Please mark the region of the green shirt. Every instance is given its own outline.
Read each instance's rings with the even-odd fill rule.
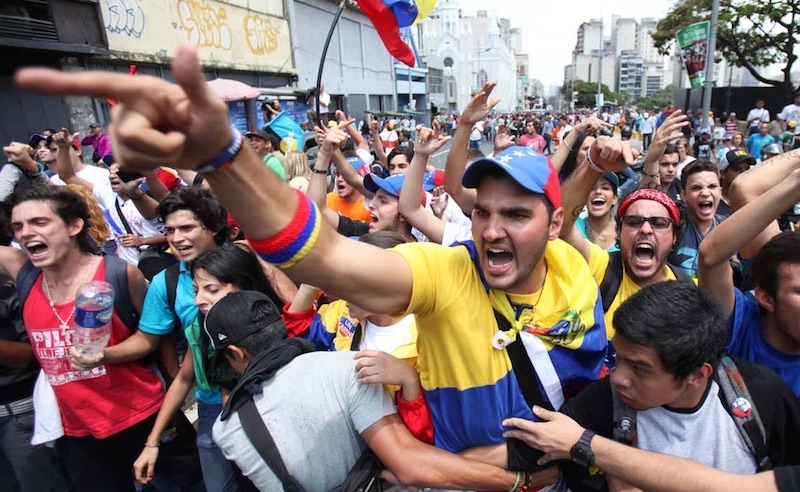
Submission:
[[[280,160],[269,152],[262,160],[265,165],[269,169],[285,182],[286,180],[286,172],[284,167]]]

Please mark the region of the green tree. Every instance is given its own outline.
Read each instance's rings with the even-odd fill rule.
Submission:
[[[720,0],[719,19],[717,27],[717,51],[729,62],[745,68],[760,82],[782,89],[788,100],[795,87],[791,72],[797,59],[796,48],[800,43],[800,0]],[[676,31],[695,22],[710,20],[712,0],[679,0],[665,18],[661,19],[652,35],[655,45],[662,54],[668,54],[675,39]],[[781,64],[783,76],[779,78],[771,78],[762,71],[770,64]]]
[[[570,101],[571,97],[570,90],[578,92],[577,98],[576,107],[596,107],[595,99],[597,92],[597,82],[588,82],[580,80],[575,80],[573,89],[569,82],[565,83],[561,89],[561,93],[566,101]],[[601,90],[606,101],[617,101],[617,95],[604,84],[601,84]]]
[[[656,92],[652,96],[638,98],[635,102],[636,106],[641,109],[661,109],[667,105],[673,103],[674,95],[674,86],[671,84],[666,87]]]

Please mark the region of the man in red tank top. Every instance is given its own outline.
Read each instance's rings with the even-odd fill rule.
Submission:
[[[88,361],[76,356],[73,346],[75,297],[80,285],[92,280],[106,280],[104,262],[117,260],[94,255],[97,247],[88,234],[89,218],[86,205],[77,194],[65,187],[47,186],[32,188],[11,200],[11,226],[21,250],[8,247],[0,247],[0,272],[15,278],[27,260],[42,270],[25,299],[21,299],[23,318],[33,350],[55,394],[65,434],[55,442],[70,478],[77,490],[108,491],[134,491],[132,465],[153,424],[164,395],[161,381],[155,371],[139,362],[130,350],[115,350],[115,346],[129,337],[152,353],[159,345],[160,337],[131,330],[114,311],[108,348],[98,360]],[[182,414],[174,422],[170,435],[162,438],[165,465],[161,472],[185,490],[203,490],[192,427]],[[139,313],[146,288],[144,278],[138,270],[128,264],[126,271],[131,304]]]

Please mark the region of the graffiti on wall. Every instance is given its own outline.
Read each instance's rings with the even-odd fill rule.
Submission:
[[[105,27],[107,31],[116,34],[123,34],[137,38],[141,37],[145,26],[145,13],[139,4],[137,0],[101,0],[100,5],[103,18],[106,23]]]
[[[247,44],[251,52],[256,55],[261,55],[273,53],[278,47],[280,31],[280,27],[272,22],[272,20],[258,15],[249,14],[244,17],[244,31]]]
[[[227,11],[222,7],[215,8],[202,0],[180,0],[177,4],[179,17],[182,28],[187,31],[189,41],[199,47],[210,47],[222,49],[228,51],[232,49],[232,35],[230,27],[227,21],[228,17]]]

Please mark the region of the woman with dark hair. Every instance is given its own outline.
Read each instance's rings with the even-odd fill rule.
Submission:
[[[203,332],[202,326],[205,315],[214,303],[229,293],[244,290],[254,290],[264,293],[281,309],[285,302],[278,296],[255,254],[248,249],[232,246],[223,246],[204,251],[191,264],[195,301],[199,311],[197,318],[185,331],[189,346],[179,372],[167,392],[165,399],[146,442],[155,444],[166,429],[174,414],[179,411],[193,384],[197,385],[196,393],[199,418],[197,433],[197,441],[206,489],[227,492],[240,490],[241,484],[237,483],[237,476],[231,463],[227,461],[211,437],[211,429],[222,408],[221,402],[220,383],[224,386],[231,381],[209,381],[206,364],[214,354],[210,352],[209,343]],[[146,483],[152,479],[158,454],[158,447],[146,445],[134,465],[137,480]],[[225,378],[235,378],[233,373]]]

